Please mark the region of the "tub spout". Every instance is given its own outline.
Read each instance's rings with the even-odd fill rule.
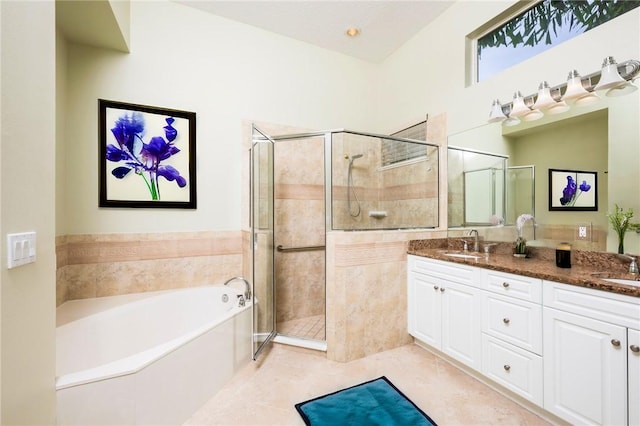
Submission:
[[[228,279],[224,284],[225,286],[228,285],[233,282],[238,280],[243,282],[245,286],[244,297],[245,300],[251,300],[251,288],[249,282],[244,278],[239,276]]]

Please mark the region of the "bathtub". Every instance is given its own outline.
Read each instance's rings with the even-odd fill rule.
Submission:
[[[251,339],[251,315],[250,302],[240,308],[237,296],[241,292],[233,288],[222,286],[205,286],[186,289],[72,301],[67,302],[58,308],[58,326],[56,330],[56,371],[57,425],[179,425],[185,421],[212,396],[243,366],[250,362],[252,346]]]

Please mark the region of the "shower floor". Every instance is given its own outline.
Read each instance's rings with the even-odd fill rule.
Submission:
[[[276,328],[279,334],[285,335],[291,337],[296,337],[317,340],[325,340],[325,315],[317,315],[293,320],[278,322]]]

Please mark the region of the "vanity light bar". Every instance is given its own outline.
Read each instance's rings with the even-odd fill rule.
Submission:
[[[537,93],[525,96],[516,91],[512,102],[501,104],[497,98],[493,101],[488,122],[504,122],[505,125],[510,126],[518,124],[522,121],[531,121],[539,119],[545,114],[555,114],[567,111],[570,105],[582,106],[597,101],[599,97],[596,92],[606,90],[606,96],[619,96],[631,93],[638,89],[633,83],[640,75],[640,60],[628,60],[619,64],[610,56],[603,61],[602,69],[581,77],[575,69],[569,73],[567,81],[552,87],[545,81],[541,82]]]

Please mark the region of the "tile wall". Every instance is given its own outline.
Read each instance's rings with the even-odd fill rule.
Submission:
[[[129,234],[104,234],[60,236],[56,238],[57,274],[57,306],[68,300],[80,299],[187,287],[210,284],[222,284],[226,279],[243,274],[242,235],[240,231],[216,232]]]
[[[294,248],[325,245],[324,160],[324,137],[313,137],[297,140],[278,141],[275,146],[274,154],[275,208],[275,245],[287,248]],[[325,250],[275,252],[276,290],[276,321],[281,322],[325,314]]]

